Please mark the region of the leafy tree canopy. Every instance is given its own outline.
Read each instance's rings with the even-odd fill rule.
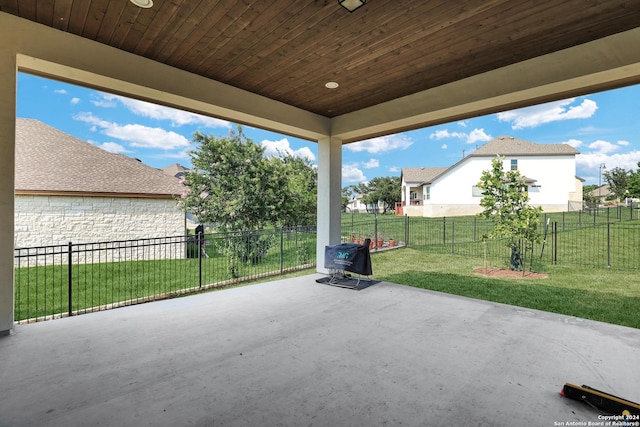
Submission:
[[[494,221],[494,230],[486,237],[495,238],[507,238],[511,240],[510,244],[515,244],[520,238],[528,242],[539,241],[541,237],[538,228],[542,208],[528,205],[529,199],[524,178],[517,170],[503,171],[504,158],[496,157],[492,162],[491,169],[483,171],[478,186],[482,190],[483,195],[480,205],[484,210],[479,215]]]
[[[182,202],[186,211],[192,213],[202,222],[211,224],[220,231],[238,231],[259,230],[268,225],[301,225],[300,221],[311,223],[316,207],[316,193],[317,179],[315,169],[305,160],[286,155],[282,158],[264,156],[264,149],[248,138],[242,131],[242,127],[238,126],[229,136],[217,137],[196,132],[192,141],[199,146],[191,152],[192,170],[187,172],[185,182],[188,191]]]
[[[288,153],[280,153],[281,170],[280,172],[286,183],[285,194],[281,203],[281,208],[277,213],[279,223],[284,226],[307,225],[315,224],[317,211],[317,170],[307,158],[296,157]],[[279,159],[272,159],[277,162]]]
[[[630,173],[619,167],[617,167],[606,171],[603,175],[608,184],[611,191],[615,196],[619,200],[627,196],[626,195],[629,183],[629,177]]]
[[[640,162],[637,163],[638,169],[634,171],[629,172],[628,185],[628,197],[636,198],[640,198]]]
[[[362,202],[369,208],[369,206],[373,206],[377,207],[379,201],[382,202],[383,208],[383,213],[395,210],[395,203],[401,201],[401,183],[399,177],[375,177],[370,182],[360,184],[357,188],[357,192],[362,195]]]

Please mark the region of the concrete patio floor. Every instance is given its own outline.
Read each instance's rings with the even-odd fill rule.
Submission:
[[[598,412],[582,403],[558,396],[565,382],[594,387],[633,401],[640,401],[640,330],[471,299],[381,282],[358,291],[316,283],[321,274],[312,275],[16,327],[15,335],[0,338],[0,426],[454,426],[552,426],[575,421],[598,422]]]

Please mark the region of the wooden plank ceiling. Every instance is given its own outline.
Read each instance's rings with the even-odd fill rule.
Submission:
[[[640,26],[640,0],[368,0],[364,6],[350,14],[335,0],[155,0],[152,9],[142,9],[125,0],[0,0],[0,10],[61,30],[329,117],[340,115],[501,67]],[[332,91],[324,86],[330,80],[341,85]]]

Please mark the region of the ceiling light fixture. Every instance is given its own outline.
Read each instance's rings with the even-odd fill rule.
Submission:
[[[354,11],[365,4],[365,0],[338,0],[339,4],[350,12]]]
[[[137,6],[143,8],[151,8],[153,5],[153,1],[151,0],[130,0],[131,2],[132,3]]]
[[[334,89],[338,88],[339,84],[337,82],[331,81],[326,83],[325,82],[325,87],[329,89]]]

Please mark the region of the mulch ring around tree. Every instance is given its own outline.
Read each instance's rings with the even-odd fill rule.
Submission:
[[[477,268],[472,271],[477,274],[489,277],[501,278],[516,279],[539,279],[548,278],[548,274],[544,273],[539,273],[528,271],[517,271],[508,269],[492,268]]]

